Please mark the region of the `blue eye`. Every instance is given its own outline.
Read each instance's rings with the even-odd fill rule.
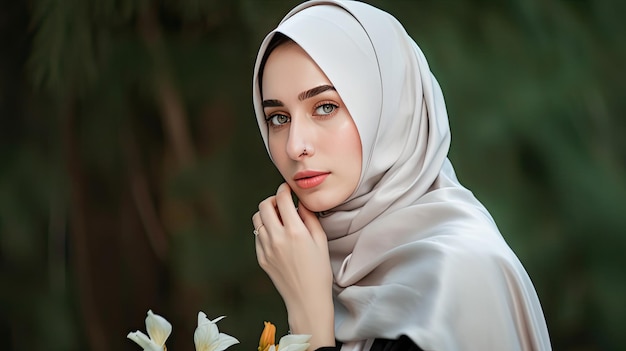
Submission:
[[[277,114],[266,117],[266,121],[267,123],[272,125],[273,126],[280,126],[289,122],[291,120],[288,116],[280,114]]]
[[[338,107],[338,106],[328,103],[324,103],[326,104],[321,105],[315,109],[316,113],[320,115],[326,115],[330,114],[335,111]]]

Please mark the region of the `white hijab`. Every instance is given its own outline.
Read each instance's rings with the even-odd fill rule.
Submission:
[[[551,350],[544,317],[534,288],[522,265],[503,239],[489,213],[457,179],[447,156],[450,138],[446,108],[441,90],[422,52],[394,17],[374,7],[357,1],[312,0],[295,7],[264,40],[259,51],[254,73],[253,88],[254,107],[260,130],[267,149],[268,135],[262,105],[258,77],[261,60],[274,33],[283,33],[303,48],[325,73],[340,95],[353,118],[360,134],[363,151],[363,162],[359,187],[343,204],[321,215],[320,219],[328,237],[334,278],[335,318],[335,337],[344,343],[343,349],[356,350],[368,348],[374,338],[395,339],[404,334],[425,350]]]

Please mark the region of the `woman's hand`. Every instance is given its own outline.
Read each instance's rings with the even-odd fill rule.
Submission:
[[[301,205],[296,209],[293,202],[289,186],[284,182],[278,189],[276,195],[268,198],[259,204],[259,211],[252,216],[254,226],[258,232],[256,236],[256,251],[259,264],[268,275],[285,302],[289,318],[290,330],[295,334],[312,334],[310,350],[323,346],[333,346],[335,342],[334,335],[334,313],[332,301],[332,276],[326,235],[315,214]]]

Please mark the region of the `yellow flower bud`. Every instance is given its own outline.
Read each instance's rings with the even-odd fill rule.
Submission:
[[[272,323],[268,322],[264,322],[264,329],[261,335],[259,343],[258,351],[264,351],[268,350],[271,345],[274,345],[275,341],[275,338],[276,328]]]

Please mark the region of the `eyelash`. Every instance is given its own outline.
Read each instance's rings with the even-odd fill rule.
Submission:
[[[265,117],[265,120],[268,125],[273,128],[278,128],[290,122],[291,117],[281,113],[275,113]],[[321,108],[328,106],[332,106],[332,111],[324,114],[320,114],[316,112],[313,114],[321,119],[326,119],[332,117],[336,112],[339,107],[339,105],[335,103],[331,102],[321,102],[316,105],[313,110],[316,111]],[[276,118],[282,116],[288,119],[283,123],[278,124],[274,124],[272,121]]]
[[[273,128],[277,128],[282,126],[287,123],[291,120],[291,118],[285,115],[280,113],[276,113],[268,116],[266,116],[265,120],[268,125]],[[275,118],[280,116],[283,116],[287,118],[288,119],[287,122],[280,124],[275,124],[271,121]]]
[[[323,118],[327,118],[335,114],[337,110],[340,107],[336,104],[331,102],[323,102],[318,104],[317,104],[314,109],[314,111],[316,111],[321,108],[327,106],[332,106],[333,108],[331,112],[325,114],[317,115],[320,116]]]

